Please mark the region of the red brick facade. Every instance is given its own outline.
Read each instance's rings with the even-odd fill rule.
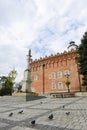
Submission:
[[[67,92],[66,81],[67,80],[65,75],[67,72],[70,76],[69,75],[70,87],[70,91],[79,91],[80,89],[79,87],[80,85],[78,71],[78,67],[76,61],[76,57],[78,56],[77,51],[73,50],[68,52],[65,51],[62,53],[61,54],[57,53],[56,55],[52,55],[48,57],[42,58],[39,59],[31,62],[31,75],[32,83],[31,85],[32,91],[40,94],[46,93],[59,92]]]

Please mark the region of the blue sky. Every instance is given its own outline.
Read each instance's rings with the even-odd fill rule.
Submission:
[[[87,0],[0,0],[0,76],[5,75],[7,75],[13,68],[17,69],[18,75],[16,79],[17,83],[23,79],[23,73],[27,66],[27,59],[26,55],[28,54],[28,50],[31,49],[32,57],[34,59],[38,58],[43,57],[47,55],[55,54],[59,52],[62,52],[67,49],[68,46],[70,41],[74,40],[78,46],[82,37],[85,31],[87,31]]]

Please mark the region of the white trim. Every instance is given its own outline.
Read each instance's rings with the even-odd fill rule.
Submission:
[[[63,83],[62,82],[58,82],[58,89],[63,89]]]
[[[58,73],[58,78],[62,78],[62,72],[60,70]]]
[[[54,82],[52,82],[51,85],[52,90],[56,89],[56,83]]]
[[[64,75],[69,74],[70,74],[69,70],[65,70],[64,73]]]
[[[51,77],[53,79],[57,78],[56,77],[56,73],[54,72],[52,72]]]
[[[34,75],[34,80],[38,80],[38,75]]]

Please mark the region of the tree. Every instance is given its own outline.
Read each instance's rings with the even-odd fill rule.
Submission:
[[[7,79],[5,83],[5,87],[8,89],[10,94],[12,94],[13,87],[14,83],[14,81],[17,75],[17,72],[14,68],[13,71],[12,69],[8,75]]]
[[[6,95],[7,90],[6,92],[5,88],[5,82],[7,79],[7,77],[5,76],[1,76],[0,79],[0,96]]]
[[[13,71],[12,69],[8,75],[9,78],[13,81],[14,81],[17,75],[17,72],[14,68]]]
[[[85,86],[86,86],[86,91],[87,89],[87,32],[85,32],[85,35],[84,33],[82,40],[81,38],[81,43],[78,48],[79,58],[78,57],[79,68],[79,72],[82,76],[83,75],[82,81],[82,85]]]
[[[0,79],[0,83],[3,88],[5,86],[5,82],[7,78],[6,76],[1,76]]]
[[[12,69],[6,78],[6,76],[2,76],[0,79],[0,80],[3,84],[2,85],[1,94],[4,95],[10,94],[11,96],[12,92],[14,83],[14,81],[17,75],[17,72],[14,68],[13,71]]]

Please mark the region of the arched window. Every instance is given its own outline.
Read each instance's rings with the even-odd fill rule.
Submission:
[[[64,76],[65,75],[69,74],[69,70],[65,70],[64,72]]]
[[[58,78],[62,78],[62,72],[60,70],[58,73]]]
[[[38,80],[38,75],[34,75],[34,80]]]
[[[54,72],[53,71],[51,77],[52,75],[52,79],[55,79],[56,77],[56,73]]]
[[[63,89],[63,85],[62,82],[58,82],[58,89]]]
[[[56,89],[56,83],[54,82],[52,82],[51,87],[52,89]]]

